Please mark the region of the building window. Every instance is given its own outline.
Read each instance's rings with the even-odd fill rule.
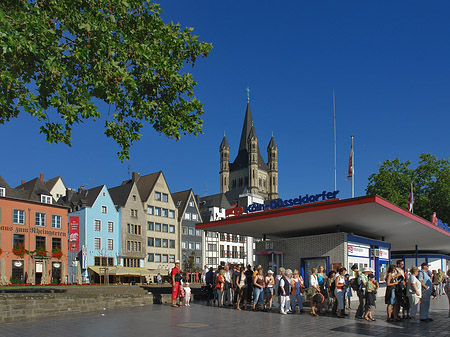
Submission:
[[[182,234],[184,235],[188,235],[188,227],[186,226],[182,226]]]
[[[211,265],[216,265],[217,263],[217,258],[213,257],[208,257],[208,264]]]
[[[94,249],[99,250],[101,249],[101,238],[94,238]]]
[[[175,255],[171,255],[173,254],[169,255],[169,263],[175,263]]]
[[[226,237],[224,233],[220,233],[220,239],[221,241],[225,241],[226,239]]]
[[[101,258],[96,256],[94,258],[94,265],[96,266],[100,266],[101,264]]]
[[[164,202],[168,202],[168,194],[163,193],[162,196],[162,201]]]
[[[134,201],[136,201],[136,195],[132,195],[133,202]]]
[[[107,249],[109,250],[113,250],[114,248],[114,239],[108,239],[107,242]]]
[[[154,245],[154,239],[151,237],[146,238],[148,239],[147,246],[153,247]]]
[[[201,263],[201,261],[200,257],[195,257],[195,262],[197,265]]]
[[[161,216],[161,208],[157,207],[155,207],[155,215],[157,216]]]
[[[194,233],[194,228],[193,227],[189,227],[188,230],[189,235],[192,235],[193,237]]]
[[[194,207],[194,201],[191,200],[189,203],[190,208],[191,207]]]
[[[162,216],[164,217],[168,217],[168,209],[164,209],[163,207],[162,212]]]
[[[198,229],[196,229],[196,236],[202,236],[202,230]]]
[[[38,226],[45,227],[46,223],[46,214],[44,213],[40,213],[36,212],[35,215],[35,226]]]
[[[108,222],[108,232],[113,233],[114,231],[114,222]]]
[[[171,210],[169,210],[169,218],[173,218],[171,219],[175,218],[175,211]]]
[[[162,227],[162,231],[164,232],[168,232],[168,225],[167,224],[163,224]]]
[[[25,236],[22,234],[13,234],[13,246],[20,244],[25,245]]]
[[[196,213],[192,213],[192,219],[193,221],[197,221],[198,218]]]
[[[161,247],[161,239],[160,238],[156,238],[155,241],[155,247]]]
[[[41,202],[44,203],[48,204],[52,204],[52,197],[47,195],[41,195]]]
[[[152,222],[148,222],[148,229],[149,231],[153,231],[154,229],[154,223]]]
[[[6,192],[5,188],[1,187],[0,188],[0,197],[5,197],[6,193]]]
[[[147,205],[147,214],[152,215],[153,215],[154,211],[154,207],[152,206]]]
[[[186,212],[184,218],[186,220],[190,220],[191,218],[191,216],[189,212]]]
[[[61,247],[61,238],[52,238],[52,250],[56,249],[57,248],[61,249],[62,245]]]
[[[215,244],[208,244],[207,247],[208,247],[208,251],[217,251],[217,245]]]
[[[25,224],[25,211],[23,210],[14,209],[13,212],[13,223],[16,224]]]
[[[155,231],[161,232],[159,231],[161,231],[161,224],[159,223],[155,223]]]
[[[187,244],[188,246],[187,242],[188,241],[182,241],[182,249],[187,249]]]
[[[157,201],[161,201],[161,193],[159,192],[155,192],[155,200]]]
[[[162,242],[162,247],[164,248],[168,248],[168,239],[163,239]]]
[[[102,206],[101,209],[101,211],[103,214],[107,214],[107,206]]]
[[[138,210],[134,209],[129,210],[131,211],[131,217],[138,217]]]
[[[175,225],[169,225],[169,233],[175,233]]]
[[[175,240],[169,240],[169,248],[173,248],[171,249],[175,248]]]
[[[162,263],[168,263],[168,256],[169,255],[166,254],[162,255]]]
[[[43,248],[41,249],[46,250],[46,237],[42,236],[36,236],[35,239],[35,249],[38,249]]]
[[[57,215],[52,215],[52,228],[56,228],[60,229],[61,228],[62,218],[61,216]]]
[[[148,262],[154,262],[154,255],[153,253],[149,253],[147,259]]]
[[[94,231],[101,231],[101,220],[94,220]]]
[[[161,254],[155,254],[154,257],[154,262],[156,263],[160,263],[161,261]]]
[[[197,250],[201,250],[201,243],[200,242],[196,242],[195,245],[195,249]]]
[[[129,241],[127,241],[127,250],[128,252],[131,251],[131,242]]]
[[[194,242],[190,241],[188,247],[188,248],[192,250],[193,248],[194,250]]]

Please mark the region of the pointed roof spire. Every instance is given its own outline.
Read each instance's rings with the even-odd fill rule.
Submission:
[[[252,124],[248,138],[248,140],[253,139],[257,139],[256,132],[252,121]]]
[[[230,147],[225,136],[225,133],[224,136],[220,145],[219,149],[221,150],[226,149],[230,149]]]
[[[272,149],[277,149],[277,146],[274,139],[273,134],[272,132],[272,136],[267,149],[269,150]]]
[[[239,148],[239,151],[248,149],[247,148],[247,141],[249,137],[251,129],[254,128],[253,120],[251,112],[249,103],[247,103],[246,112],[242,131],[241,136]]]

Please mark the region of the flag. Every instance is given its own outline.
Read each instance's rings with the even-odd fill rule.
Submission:
[[[411,182],[411,188],[410,193],[408,199],[408,204],[407,202],[408,210],[409,212],[413,212],[414,197],[413,192],[413,186]]]
[[[346,179],[346,181],[347,181],[351,180],[354,174],[354,158],[353,145],[352,143],[351,147],[349,159],[348,170],[348,175]]]

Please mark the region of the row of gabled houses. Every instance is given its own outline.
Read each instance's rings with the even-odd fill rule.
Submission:
[[[253,245],[251,239],[244,237],[239,238],[196,229],[195,225],[202,222],[202,215],[208,221],[223,217],[224,212],[230,205],[221,194],[200,198],[190,189],[172,194],[162,171],[161,171],[143,176],[136,172],[132,173],[131,178],[114,187],[103,185],[87,189],[82,186],[77,189],[67,188],[60,176],[46,181],[42,175],[13,188],[0,176],[0,284],[98,283],[117,282],[152,282],[157,274],[166,275],[176,260],[180,260],[184,270],[198,271],[205,265],[216,267],[220,264],[231,263],[251,263],[253,259],[248,254]]]

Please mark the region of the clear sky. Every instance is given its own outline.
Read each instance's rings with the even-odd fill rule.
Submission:
[[[380,162],[398,157],[403,161],[410,160],[415,164],[420,153],[426,152],[449,158],[450,92],[450,2],[446,1],[216,1],[199,1],[163,0],[161,4],[164,20],[195,28],[194,33],[214,46],[208,58],[199,60],[192,71],[198,84],[194,94],[204,103],[204,134],[196,138],[187,136],[176,142],[159,135],[150,127],[144,128],[142,140],[131,149],[131,162],[121,163],[115,155],[119,148],[103,134],[103,123],[86,123],[74,128],[72,147],[47,144],[38,130],[38,122],[24,114],[6,125],[0,125],[0,142],[2,150],[0,173],[12,187],[19,185],[21,179],[28,180],[45,173],[45,180],[60,175],[68,186],[77,188],[82,184],[88,188],[103,184],[113,188],[129,177],[128,170],[145,174],[163,170],[172,192],[193,188],[200,196],[219,192],[219,146],[225,131],[231,150],[231,161],[236,157],[247,101],[246,87],[250,87],[250,104],[263,157],[267,158],[266,149],[273,131],[279,150],[279,190],[281,198],[291,198],[299,194],[316,193],[334,188],[333,115],[332,90],[336,92],[337,138],[337,185],[341,198],[351,197],[351,183],[346,181],[351,135],[355,135],[355,179],[356,195],[364,195],[369,175],[376,172]]]

